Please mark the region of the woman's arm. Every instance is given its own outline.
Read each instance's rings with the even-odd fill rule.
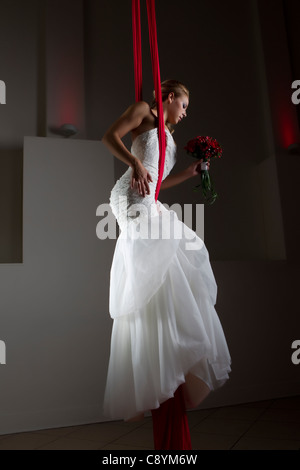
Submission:
[[[149,181],[153,181],[151,175],[138,158],[131,154],[121,140],[128,132],[138,127],[149,112],[149,104],[143,101],[132,104],[123,114],[122,114],[118,120],[113,123],[111,127],[107,130],[102,138],[102,141],[112,154],[132,168],[131,183],[131,189],[136,188],[143,197],[150,193]]]
[[[186,170],[186,169],[176,174],[170,175],[169,175],[162,181],[160,189],[162,190],[167,189],[173,186],[177,185],[181,183],[190,177]]]
[[[133,168],[138,159],[131,154],[121,140],[126,134],[140,125],[149,111],[149,107],[148,103],[141,101],[132,105],[119,117],[105,133],[101,140],[113,155],[125,163]]]
[[[201,159],[194,162],[185,169],[178,173],[173,175],[169,175],[162,181],[160,189],[162,190],[167,189],[174,186],[179,184],[188,179],[194,176],[199,175],[200,171],[200,163],[204,161]],[[210,166],[210,162],[208,162],[208,170]]]

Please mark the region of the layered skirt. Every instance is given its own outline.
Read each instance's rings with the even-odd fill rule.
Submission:
[[[110,274],[110,292],[109,300],[110,314],[114,321],[112,331],[110,356],[104,402],[104,414],[113,419],[130,419],[141,413],[157,408],[165,401],[173,396],[179,385],[185,382],[186,375],[190,373],[201,379],[213,390],[223,385],[229,377],[231,359],[222,327],[215,309],[217,294],[217,286],[209,260],[209,255],[204,243],[189,227],[179,220],[175,212],[167,209],[158,201],[159,210],[133,218],[121,232],[116,243]]]

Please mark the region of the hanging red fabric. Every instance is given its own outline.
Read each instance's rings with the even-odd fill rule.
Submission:
[[[157,38],[157,33],[155,7],[155,0],[147,0],[147,10],[150,47],[153,77],[158,117],[159,160],[158,178],[155,195],[155,201],[157,201],[163,175],[165,160],[166,141],[164,117],[162,101],[161,84]],[[132,14],[133,36],[134,65],[135,85],[135,93],[136,101],[142,101],[142,64],[141,41],[140,7],[140,0],[132,0]]]
[[[192,450],[191,439],[188,421],[186,413],[185,404],[183,395],[182,384],[175,392],[173,397],[162,403],[157,409],[151,410],[153,425],[153,433],[155,450]]]
[[[135,89],[135,98],[136,102],[142,101],[142,62],[141,39],[141,32],[140,9],[140,0],[132,0],[132,16],[133,38],[133,43],[134,65]]]

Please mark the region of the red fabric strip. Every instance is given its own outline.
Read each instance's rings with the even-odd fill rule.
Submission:
[[[133,46],[134,66],[135,88],[135,98],[136,102],[142,101],[142,62],[141,39],[141,32],[140,9],[140,0],[132,0],[132,18],[133,40]]]
[[[155,195],[155,201],[157,201],[163,175],[165,161],[166,139],[162,100],[160,71],[157,38],[157,33],[155,7],[155,0],[147,0],[147,5],[148,23],[150,47],[153,77],[156,100],[157,105],[158,121],[159,156],[158,178]],[[132,17],[133,39],[134,72],[135,82],[135,98],[137,102],[142,100],[142,61],[141,38],[140,4],[140,0],[132,0]]]
[[[180,386],[174,394],[174,397],[169,399],[161,404],[159,408],[151,410],[153,423],[153,433],[155,450],[191,450],[192,448],[189,428],[183,395],[182,386]]]
[[[152,68],[158,116],[158,127],[159,149],[159,167],[158,178],[155,195],[155,201],[157,201],[162,179],[163,175],[165,160],[166,140],[164,118],[162,100],[160,71],[158,50],[157,37],[156,17],[155,10],[155,0],[147,0],[148,23]]]

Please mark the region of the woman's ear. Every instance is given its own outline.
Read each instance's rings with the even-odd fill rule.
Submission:
[[[168,96],[168,102],[171,103],[174,99],[174,92],[170,92]]]

